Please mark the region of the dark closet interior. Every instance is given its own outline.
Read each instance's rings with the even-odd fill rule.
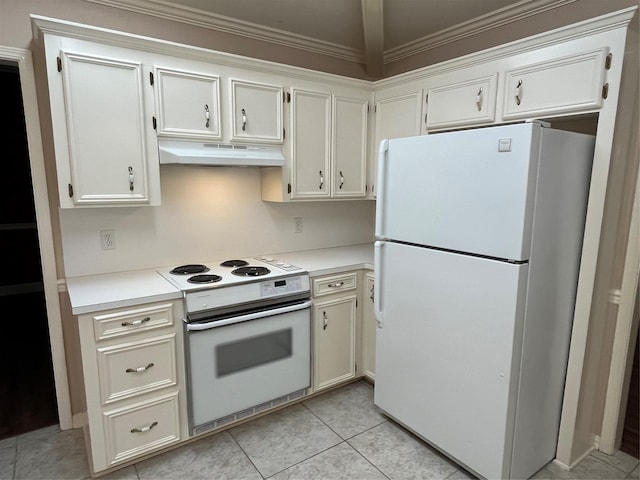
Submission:
[[[5,193],[5,200],[0,203],[0,249],[5,272],[0,278],[0,311],[4,312],[2,320],[2,334],[0,338],[0,439],[58,423],[57,407],[45,301],[28,150],[18,66],[0,62],[0,89],[3,93],[2,110],[5,115],[4,127],[0,133],[4,151],[2,164]]]

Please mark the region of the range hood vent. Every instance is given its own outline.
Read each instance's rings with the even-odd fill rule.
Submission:
[[[246,145],[207,143],[192,141],[164,140],[159,138],[159,152],[160,164],[175,164],[217,166],[284,166],[284,159],[281,146],[261,145]]]

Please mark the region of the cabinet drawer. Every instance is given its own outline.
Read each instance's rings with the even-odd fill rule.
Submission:
[[[458,126],[494,122],[495,116],[497,74],[485,77],[477,78],[466,81],[434,88],[428,90],[428,96],[426,126],[428,130]]]
[[[313,296],[316,297],[346,291],[357,289],[357,273],[348,273],[350,274],[345,274],[319,278],[313,280]]]
[[[105,428],[105,434],[107,457],[107,464],[112,465],[157,450],[180,440],[177,392],[172,394],[156,398],[150,401],[104,412],[103,417]]]
[[[176,369],[175,340],[175,333],[136,342],[132,342],[106,347],[98,348],[98,365],[101,399],[104,404],[156,390],[177,384]]]
[[[94,322],[94,331],[96,341],[104,340],[110,338],[116,338],[121,336],[165,327],[173,325],[173,303],[164,303],[151,306],[117,311],[93,316]]]
[[[596,109],[602,107],[606,56],[608,52],[607,47],[592,51],[514,69],[506,72],[504,111],[503,119],[536,118],[554,115]]]

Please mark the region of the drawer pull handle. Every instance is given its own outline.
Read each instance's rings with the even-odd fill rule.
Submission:
[[[153,423],[145,427],[139,428],[135,428],[131,429],[131,433],[143,433],[149,431],[159,424],[157,423],[159,422],[155,421]]]
[[[322,172],[322,170],[320,170],[319,173],[319,177],[320,181],[319,186],[319,190],[322,190],[324,185],[324,176]]]
[[[476,102],[477,110],[480,111],[481,111],[482,107],[482,100],[483,88],[481,87],[478,92],[476,96]]]
[[[133,191],[134,189],[134,180],[135,180],[133,172],[133,168],[130,166],[128,167],[129,179],[129,187],[130,191]]]
[[[154,363],[149,363],[148,365],[135,368],[128,368],[124,371],[127,373],[140,373],[149,369],[154,366]]]
[[[518,104],[519,106],[521,102],[522,84],[522,80],[519,80],[516,86],[515,98],[517,106]]]
[[[145,317],[145,318],[137,320],[135,320],[130,322],[126,322],[126,321],[121,323],[122,326],[137,326],[145,323],[150,321],[150,317]]]
[[[327,316],[326,311],[323,311],[323,330],[326,330],[328,325],[328,320]]]
[[[242,131],[246,131],[247,119],[247,117],[245,109],[242,109],[241,113],[242,115]]]
[[[205,128],[209,128],[210,124],[210,113],[209,108],[207,104],[204,105],[205,115]]]
[[[338,288],[344,286],[344,281],[339,281],[341,282],[333,283],[329,283],[327,286],[330,288]]]
[[[342,189],[344,184],[344,177],[342,171],[339,171],[340,180],[339,189]]]

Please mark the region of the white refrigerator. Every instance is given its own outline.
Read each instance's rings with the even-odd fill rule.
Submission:
[[[533,122],[381,141],[378,163],[378,188],[376,209],[374,306],[377,323],[375,402],[386,414],[477,475],[489,479],[528,478],[555,457],[595,137],[552,129],[541,123]]]

